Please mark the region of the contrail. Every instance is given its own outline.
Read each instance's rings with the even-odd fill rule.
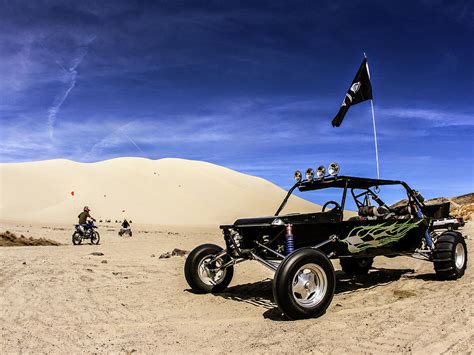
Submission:
[[[51,106],[48,110],[48,120],[47,120],[49,135],[52,140],[54,133],[54,125],[61,107],[73,88],[75,87],[77,74],[77,69],[79,65],[87,54],[87,48],[83,48],[77,56],[73,59],[71,64],[68,69],[63,66],[56,58],[52,58],[55,62],[65,73],[67,77],[68,81],[68,85],[66,89],[61,93],[56,96]],[[95,36],[88,40],[88,45],[95,40]]]
[[[128,136],[125,132],[121,131],[120,131],[125,137],[129,139],[132,144],[142,153],[143,153],[144,156],[146,156],[146,153],[136,144],[132,138]]]
[[[76,81],[77,71],[73,70],[69,72],[70,76],[69,80],[70,82],[68,88],[62,93],[56,96],[52,106],[48,110],[48,117],[49,135],[51,139],[53,138],[54,128],[54,124],[56,120],[59,111],[62,105],[75,85]]]
[[[77,72],[77,68],[86,54],[88,52],[83,52],[73,60],[72,66],[68,69],[66,69],[58,63],[63,69],[68,77],[69,84],[67,88],[61,93],[57,95],[53,102],[52,106],[48,110],[48,119],[49,135],[52,140],[54,132],[54,124],[56,120],[59,111],[64,102],[67,98],[71,91],[74,87],[76,83]]]
[[[87,159],[91,158],[94,153],[96,157],[104,149],[113,146],[117,146],[122,143],[126,143],[123,141],[123,137],[127,138],[135,147],[138,151],[142,153],[145,158],[147,155],[131,137],[127,135],[124,131],[129,124],[125,124],[116,129],[114,129],[112,133],[109,134],[97,143],[94,144],[86,155],[85,155]]]

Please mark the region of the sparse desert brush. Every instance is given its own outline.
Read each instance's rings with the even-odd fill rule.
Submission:
[[[41,238],[25,237],[24,235],[20,235],[19,237],[15,234],[7,230],[6,232],[0,233],[0,246],[8,247],[9,246],[56,246],[61,245],[61,243],[51,240],[45,238]]]

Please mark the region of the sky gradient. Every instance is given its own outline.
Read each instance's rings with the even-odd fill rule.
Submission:
[[[155,159],[170,157],[204,160],[268,179],[285,188],[291,186],[293,172],[338,160],[344,174],[375,177],[375,165],[370,103],[365,102],[351,108],[340,128],[332,128],[331,122],[363,57],[363,52],[367,53],[371,74],[379,143],[380,169],[382,178],[403,179],[429,197],[456,195],[473,191],[474,139],[474,7],[471,1],[401,1],[396,3],[376,1],[247,1],[190,1],[122,2],[12,1],[2,0],[0,4],[0,162],[18,162],[59,158],[90,162],[123,156],[137,156]]]

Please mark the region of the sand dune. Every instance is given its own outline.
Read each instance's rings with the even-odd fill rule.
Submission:
[[[184,225],[211,225],[233,222],[237,217],[273,214],[284,197],[286,192],[275,185],[263,179],[247,175],[219,166],[205,162],[176,159],[151,160],[140,158],[120,158],[96,163],[79,163],[67,160],[58,160],[0,165],[0,220],[60,223],[74,223],[78,214],[84,205],[90,205],[94,218],[115,220],[126,217],[138,223],[151,224]],[[319,211],[320,207],[296,197],[292,197],[285,212],[300,212]]]

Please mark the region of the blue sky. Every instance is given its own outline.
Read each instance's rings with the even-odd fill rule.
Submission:
[[[365,102],[351,108],[340,128],[332,128],[331,122],[363,57],[367,53],[371,73],[378,133],[382,178],[404,179],[429,196],[454,195],[473,191],[474,73],[474,5],[468,1],[295,1],[289,2],[267,1],[154,1],[121,2],[13,1],[3,0],[0,4],[0,162],[18,162],[59,158],[88,162],[123,156],[136,156],[152,158],[176,157],[208,161],[268,179],[285,188],[291,185],[293,171],[338,161],[344,174],[374,177],[375,169],[370,103]]]

